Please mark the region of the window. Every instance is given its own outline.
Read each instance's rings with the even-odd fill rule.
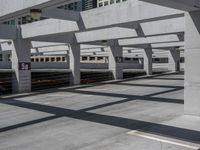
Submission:
[[[40,62],[44,62],[44,58],[40,58]]]
[[[107,6],[109,4],[108,1],[105,1],[104,4],[104,6]]]
[[[89,59],[86,57],[82,57],[82,61],[87,61]]]
[[[1,53],[0,56],[0,61],[3,61],[3,57]]]
[[[35,61],[38,62],[39,62],[39,58],[35,58]]]
[[[31,62],[34,62],[34,58],[31,58]]]
[[[57,62],[60,62],[61,60],[60,56],[59,58],[58,56],[56,59]]]
[[[160,58],[155,58],[155,62],[160,62]]]
[[[114,0],[110,0],[110,4],[114,4]]]
[[[45,61],[48,62],[49,62],[49,58],[45,58]]]
[[[139,59],[137,58],[133,58],[133,61],[139,61]]]
[[[53,56],[51,59],[51,62],[55,62],[55,58]]]
[[[66,58],[64,57],[62,57],[62,61],[65,62],[66,60]]]
[[[103,57],[97,57],[98,62],[99,61],[103,60]]]
[[[127,57],[126,56],[125,61],[130,61],[132,59]]]
[[[103,5],[102,1],[100,4],[99,2],[99,7],[102,7]]]
[[[120,0],[116,0],[116,3],[120,3]]]
[[[90,61],[94,61],[95,59],[95,57],[90,57]]]
[[[11,62],[11,59],[12,55],[10,54],[8,54],[8,61]]]

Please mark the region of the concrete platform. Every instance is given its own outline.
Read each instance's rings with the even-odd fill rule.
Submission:
[[[22,95],[18,95],[1,98],[0,103],[0,150],[76,150],[185,150],[198,149],[200,146],[200,117],[183,116],[183,74],[171,74],[167,75],[157,75],[152,77],[128,80],[96,85],[86,86],[67,89],[63,88]]]

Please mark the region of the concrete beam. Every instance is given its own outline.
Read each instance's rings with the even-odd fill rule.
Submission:
[[[55,37],[55,34],[67,33],[77,31],[79,30],[76,22],[68,21],[64,20],[52,19],[46,19],[48,20],[44,20],[28,24],[24,25],[21,26],[22,30],[22,38],[26,39],[27,38],[32,38],[41,36],[54,35]]]
[[[170,42],[178,42],[179,40],[178,36],[174,34],[169,35],[155,36],[149,37],[135,38],[127,39],[119,40],[119,45],[123,46],[132,45],[147,44],[157,43]]]
[[[185,44],[185,42],[169,42],[167,43],[161,43],[155,44],[151,44],[152,48],[158,49],[167,48],[181,47],[183,47]]]
[[[134,29],[130,29],[117,27],[113,27],[113,28],[102,29],[98,30],[90,31],[75,33],[76,38],[78,43],[83,43],[99,41],[106,40],[118,39],[121,38],[136,37],[138,36],[135,30]]]

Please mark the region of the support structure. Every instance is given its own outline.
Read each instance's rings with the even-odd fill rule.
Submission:
[[[147,75],[152,75],[152,49],[150,48],[146,49],[144,49],[144,70],[145,70]]]
[[[169,65],[168,68],[169,70],[175,72],[180,71],[180,51],[175,49],[171,49],[170,51],[169,49],[168,64]]]
[[[115,42],[116,43],[112,46],[108,47],[109,57],[109,70],[111,70],[113,74],[114,79],[116,80],[123,79],[123,48],[120,46]]]
[[[30,48],[31,48],[31,44],[29,40],[24,40],[20,38],[17,39],[13,41],[12,59],[12,68],[14,71],[13,75],[12,86],[13,92],[30,92],[31,90],[31,58],[30,60],[31,55]]]
[[[71,85],[76,85],[80,84],[80,44],[76,43],[72,43],[71,45],[70,43],[69,50],[69,57],[70,61],[69,62],[71,71],[72,71],[71,81]]]
[[[200,11],[196,11],[194,12],[186,13],[186,22],[185,41],[185,90],[184,94],[185,102],[184,109],[185,107],[185,114],[190,115],[200,116],[200,66],[199,68],[200,60],[200,19],[199,21],[200,15]]]

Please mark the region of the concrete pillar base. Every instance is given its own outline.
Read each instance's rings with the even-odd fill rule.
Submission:
[[[169,50],[169,55],[168,60],[169,58],[168,62],[169,60],[168,65],[169,65],[168,68],[169,71],[178,72],[180,71],[180,52],[181,51],[177,50],[173,49],[175,50]]]
[[[19,92],[17,93],[30,92],[31,90],[31,58],[30,60],[31,55],[30,50],[30,41],[21,39],[18,39],[13,41],[12,59],[12,69],[14,70],[12,82],[12,88],[14,93]]]
[[[111,70],[113,74],[114,80],[118,80],[123,79],[123,51],[122,47],[121,47],[117,45],[116,46],[112,46],[108,47],[109,55],[109,70]]]
[[[152,75],[153,71],[152,73],[152,49],[144,49],[144,70],[145,70],[147,75]]]
[[[73,85],[79,85],[80,83],[80,44],[74,43],[72,44],[70,44],[69,49],[69,57],[70,61],[69,62],[71,71],[72,71],[71,79],[70,80],[70,84]]]

